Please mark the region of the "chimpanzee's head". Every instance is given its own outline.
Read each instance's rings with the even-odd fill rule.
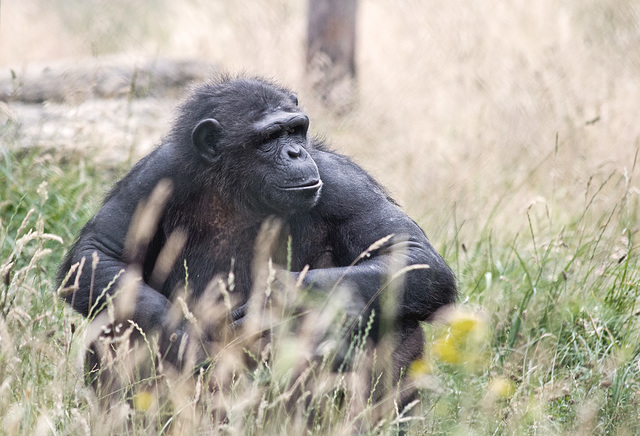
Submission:
[[[322,185],[317,166],[307,150],[309,143],[308,136],[309,118],[299,107],[296,95],[290,91],[261,79],[244,78],[234,79],[224,77],[199,87],[182,107],[173,132],[173,139],[183,146],[191,147],[196,152],[192,155],[198,162],[196,166],[211,177],[211,185],[221,193],[229,193],[234,202],[257,213],[285,216],[312,208],[319,198]]]

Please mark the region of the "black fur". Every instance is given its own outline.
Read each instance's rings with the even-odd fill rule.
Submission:
[[[412,270],[404,275],[403,295],[397,303],[396,326],[401,340],[396,355],[397,365],[404,366],[421,354],[423,345],[419,322],[426,320],[439,308],[454,301],[456,290],[453,274],[414,221],[404,214],[373,178],[348,158],[332,151],[308,135],[308,118],[297,105],[297,97],[290,91],[263,79],[222,77],[196,89],[180,108],[172,129],[161,145],[135,165],[107,196],[101,209],[84,228],[60,267],[58,278],[60,283],[71,267],[85,257],[86,263],[75,290],[64,298],[86,317],[101,293],[120,271],[138,264],[143,279],[130,317],[145,331],[159,330],[165,338],[182,331],[167,319],[174,291],[184,288],[184,262],[188,265],[190,287],[195,296],[201,294],[214,275],[229,272],[233,261],[236,289],[246,303],[252,287],[251,267],[256,237],[263,221],[273,214],[283,220],[292,240],[292,275],[310,265],[304,280],[305,285],[328,290],[339,280],[349,283],[363,306],[376,307],[382,281],[388,275],[391,255],[402,256],[402,265],[427,264],[429,268]],[[127,234],[138,204],[148,198],[162,179],[171,180],[172,189],[153,235],[141,248],[125,249]],[[153,281],[152,272],[160,251],[174,230],[184,232],[186,242],[174,267],[163,282]],[[351,265],[373,243],[391,234],[395,235],[368,256]],[[93,252],[98,254],[99,262],[94,274],[90,273]],[[117,280],[108,293],[113,293],[120,285]],[[241,318],[245,312],[239,309],[234,316]],[[74,283],[77,276],[73,273],[68,283]]]

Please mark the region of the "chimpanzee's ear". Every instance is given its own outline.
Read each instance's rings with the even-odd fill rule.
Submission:
[[[208,119],[204,119],[197,124],[192,133],[192,139],[193,143],[199,152],[206,158],[210,160],[214,159],[217,154],[217,148],[218,142],[223,131],[222,127],[217,120],[212,118]]]

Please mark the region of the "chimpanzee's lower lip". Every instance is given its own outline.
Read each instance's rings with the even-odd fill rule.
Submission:
[[[322,188],[323,182],[319,179],[317,180],[313,180],[307,183],[305,183],[301,185],[292,186],[280,187],[280,189],[288,191],[299,191],[312,190],[316,190],[320,189],[321,186]]]

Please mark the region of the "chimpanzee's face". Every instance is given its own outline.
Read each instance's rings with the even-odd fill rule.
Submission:
[[[317,166],[307,150],[309,119],[297,106],[297,96],[258,82],[253,87],[245,86],[238,90],[238,98],[234,99],[232,95],[228,96],[230,104],[220,109],[213,117],[202,120],[196,125],[192,135],[194,144],[204,158],[210,162],[219,173],[217,178],[226,182],[224,189],[238,190],[237,194],[250,202],[250,206],[259,212],[284,216],[312,208],[318,200],[322,185]]]

